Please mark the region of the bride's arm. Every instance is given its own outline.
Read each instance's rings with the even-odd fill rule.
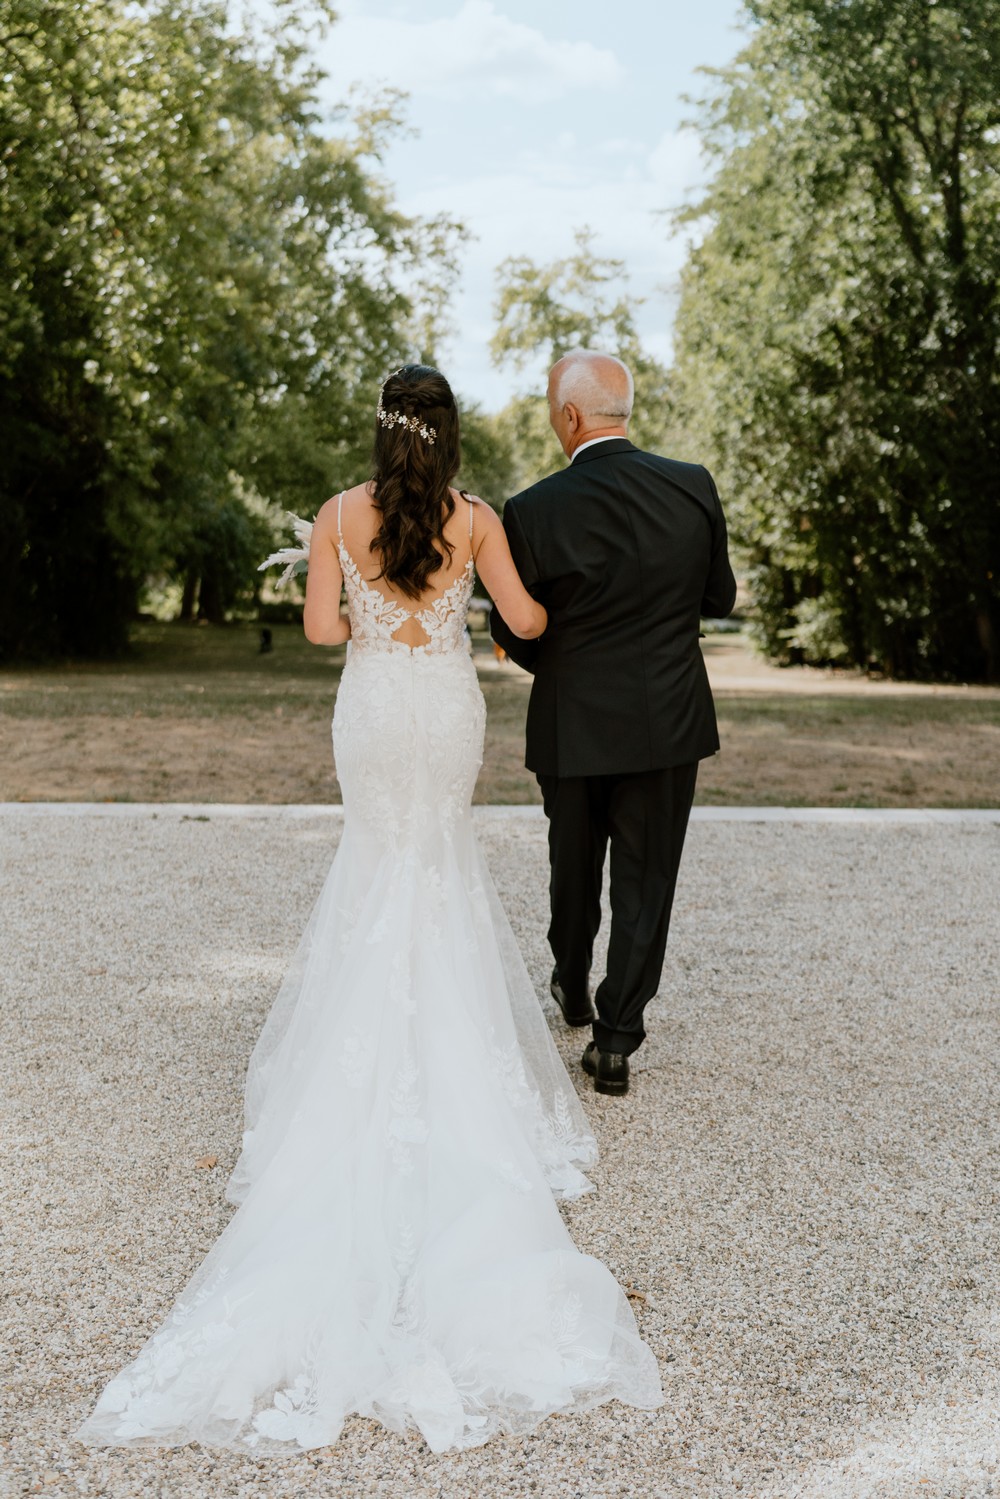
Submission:
[[[303,622],[306,638],[313,644],[333,645],[349,640],[351,630],[348,616],[340,610],[343,578],[337,547],[336,508],[333,500],[328,500],[319,511],[313,529],[310,548]]]
[[[502,522],[490,507],[480,500],[476,506],[474,520],[474,557],[476,569],[498,612],[512,633],[522,640],[533,640],[542,635],[547,625],[546,609],[533,598],[524,586],[513,560]]]

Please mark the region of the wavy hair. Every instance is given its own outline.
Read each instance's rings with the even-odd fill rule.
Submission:
[[[455,549],[444,537],[444,528],[456,508],[449,487],[461,464],[458,410],[449,383],[439,371],[426,365],[405,365],[387,377],[379,400],[383,411],[414,419],[433,432],[433,442],[398,421],[385,425],[376,419],[371,490],[382,523],[369,548],[380,558],[381,569],[379,574],[408,598],[420,598],[431,575],[449,562]]]

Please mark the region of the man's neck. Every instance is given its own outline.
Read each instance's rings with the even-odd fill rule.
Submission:
[[[571,462],[582,449],[594,443],[612,439],[627,438],[627,429],[620,426],[608,428],[596,429],[583,433],[575,444],[569,456]]]

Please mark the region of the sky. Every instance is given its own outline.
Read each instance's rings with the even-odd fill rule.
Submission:
[[[683,96],[703,94],[709,82],[696,69],[728,63],[741,46],[740,0],[580,0],[572,5],[543,0],[340,0],[338,21],[318,46],[316,59],[329,74],[330,101],[342,100],[347,86],[388,84],[409,94],[407,117],[416,134],[393,143],[383,165],[404,212],[431,216],[444,212],[462,221],[474,237],[463,248],[461,278],[451,313],[456,330],[438,357],[457,393],[491,411],[544,378],[542,369],[495,368],[489,352],[498,264],[508,255],[525,255],[542,264],[571,252],[575,228],[590,226],[598,253],[625,261],[629,293],[644,299],[637,319],[643,342],[657,357],[668,360],[678,274],[685,259],[686,238],[672,228],[663,213],[695,197],[705,171],[695,133],[681,128],[693,111]]]

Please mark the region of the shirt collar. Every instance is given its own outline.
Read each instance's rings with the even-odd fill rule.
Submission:
[[[621,437],[618,433],[591,439],[584,442],[575,449],[571,462],[575,462],[576,458],[586,450],[599,443],[611,441],[621,441]]]

